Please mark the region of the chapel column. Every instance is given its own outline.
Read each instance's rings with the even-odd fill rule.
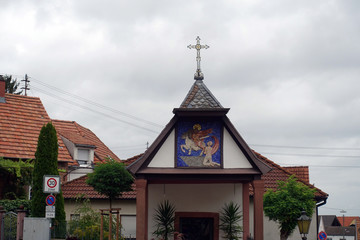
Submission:
[[[242,187],[243,207],[243,239],[246,240],[248,240],[247,239],[249,235],[249,197],[249,183],[243,183]]]
[[[148,230],[148,184],[146,179],[138,179],[135,181],[136,185],[136,189],[137,193],[136,200],[136,239],[139,240],[147,240]]]
[[[254,180],[252,184],[254,189],[254,240],[263,240],[264,236],[263,231],[263,204],[264,184],[264,180]]]

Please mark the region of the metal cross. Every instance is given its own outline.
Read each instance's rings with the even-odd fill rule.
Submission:
[[[194,77],[195,80],[202,80],[204,77],[202,71],[201,73],[200,63],[201,59],[200,54],[200,50],[202,49],[206,49],[210,47],[207,45],[202,45],[200,44],[200,40],[199,35],[196,39],[197,41],[196,45],[191,45],[191,44],[187,46],[189,49],[193,49],[192,48],[197,50],[197,55],[196,59],[197,63],[197,69],[195,74]]]

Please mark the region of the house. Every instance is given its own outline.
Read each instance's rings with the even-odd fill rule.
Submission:
[[[77,200],[82,197],[86,198],[90,200],[91,206],[94,210],[105,209],[109,209],[109,202],[108,198],[104,195],[100,194],[94,190],[94,188],[86,183],[87,176],[82,176],[82,177],[71,180],[65,183],[61,186],[64,199],[66,216],[67,221],[74,219],[74,217],[78,217],[76,210],[78,206]],[[122,224],[121,235],[130,238],[136,236],[136,200],[135,183],[132,187],[134,191],[122,193],[122,195],[112,201],[113,208],[121,208],[120,215],[120,220]],[[137,159],[143,155],[141,154],[123,161],[122,161],[125,165],[129,165]]]
[[[66,173],[61,173],[62,177],[62,181],[67,181],[83,175],[90,171],[93,164],[104,160],[109,157],[120,162],[120,159],[90,130],[73,121],[52,120],[48,115],[40,99],[36,97],[25,96],[5,93],[5,81],[0,78],[0,157],[16,161],[20,160],[34,159],[37,146],[38,138],[41,128],[49,122],[52,122],[57,131],[59,148],[58,155],[58,165],[59,169],[64,169]],[[4,193],[12,190],[7,188],[8,184],[4,181],[0,181],[0,198],[2,198]]]
[[[95,163],[102,162],[109,158],[110,158],[116,161],[121,161],[98,137],[90,130],[73,121],[56,120],[52,120],[53,125],[54,125],[61,140],[65,144],[66,148],[72,159],[77,160],[70,163],[68,167],[67,172],[63,177],[64,182],[72,180],[80,177],[92,172],[93,167]]]
[[[319,217],[319,221],[321,222],[319,231],[324,231],[327,235],[327,239],[330,240],[354,240],[359,239],[359,223],[360,218],[358,217],[338,217],[335,215],[320,215]]]
[[[221,240],[223,235],[219,228],[219,211],[224,204],[232,201],[240,205],[243,216],[243,239],[279,239],[279,231],[276,223],[268,220],[263,213],[263,194],[269,188],[276,188],[278,180],[286,180],[292,174],[297,175],[300,181],[312,188],[316,188],[316,200],[319,206],[326,203],[327,194],[309,184],[308,168],[304,167],[296,168],[283,168],[261,155],[251,150],[235,128],[227,116],[229,108],[224,108],[205,85],[202,77],[195,76],[195,81],[180,107],[173,109],[174,116],[166,126],[155,141],[143,155],[127,168],[136,179],[136,212],[137,220],[136,238],[142,240],[151,239],[155,230],[153,216],[158,204],[165,200],[170,201],[176,207],[175,218],[175,227],[176,231],[206,239]],[[317,239],[317,233],[316,208],[308,239]],[[298,239],[300,235],[294,234],[290,239]]]

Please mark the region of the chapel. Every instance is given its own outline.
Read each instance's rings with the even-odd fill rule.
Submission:
[[[227,116],[229,108],[224,108],[207,87],[204,82],[204,76],[200,68],[200,50],[209,47],[201,44],[198,36],[196,45],[191,45],[187,47],[197,49],[197,68],[194,78],[194,82],[180,106],[173,109],[173,117],[141,158],[131,164],[128,168],[135,178],[137,195],[136,202],[136,238],[142,240],[153,239],[153,233],[156,229],[153,217],[159,204],[168,200],[175,208],[175,231],[185,234],[190,239],[205,239],[214,240],[223,239],[219,224],[220,213],[223,205],[233,202],[239,206],[242,214],[243,239],[254,238],[258,240],[263,240],[263,204],[264,182],[260,177],[271,170],[270,166],[259,160],[238,132]],[[250,200],[249,188],[254,192]]]

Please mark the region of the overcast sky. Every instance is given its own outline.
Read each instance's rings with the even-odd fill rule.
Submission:
[[[282,166],[310,165],[310,182],[329,194],[328,204],[320,208],[320,214],[340,215],[340,210],[345,209],[348,215],[360,215],[359,201],[360,197],[360,113],[360,0],[316,1],[310,0],[224,0],[173,1],[67,0],[20,0],[14,1],[0,0],[0,74],[11,74],[20,81],[26,73],[31,78],[29,96],[39,96],[52,119],[73,120],[90,129],[123,160],[145,151],[147,141],[151,144],[173,115],[172,109],[179,106],[192,85],[196,66],[196,50],[186,49],[187,45],[196,43],[195,38],[200,35],[202,43],[211,47],[201,52],[204,82],[224,107],[231,108],[228,116],[247,143],[254,149]]]

